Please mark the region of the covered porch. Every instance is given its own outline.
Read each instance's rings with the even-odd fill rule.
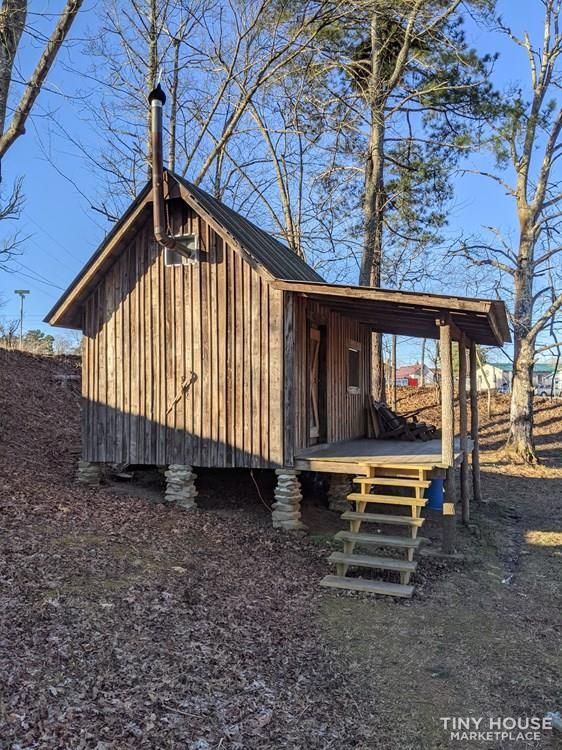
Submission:
[[[412,539],[423,521],[419,516],[423,502],[423,493],[432,477],[445,478],[445,495],[442,514],[442,548],[444,553],[453,553],[457,512],[456,469],[460,470],[460,514],[464,523],[470,522],[470,499],[481,501],[479,455],[477,385],[478,345],[499,346],[511,339],[504,305],[501,301],[306,282],[275,281],[275,287],[322,304],[332,311],[359,322],[375,333],[439,340],[440,360],[441,436],[428,442],[361,438],[331,442],[295,449],[292,457],[295,471],[312,471],[354,475],[362,491],[349,494],[348,499],[356,504],[356,511],[346,515],[358,529],[357,509],[360,513],[376,500],[377,486],[393,486],[399,492],[406,487],[415,492],[415,517],[420,523],[413,524]],[[457,364],[455,373],[453,365],[453,350],[456,346]],[[365,404],[366,426],[370,401]],[[390,499],[387,493],[379,496],[380,501]],[[348,552],[354,548],[350,541]]]

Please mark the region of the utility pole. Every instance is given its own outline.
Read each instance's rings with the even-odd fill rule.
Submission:
[[[24,306],[24,302],[25,296],[29,294],[30,290],[19,289],[15,290],[15,294],[20,295],[20,350],[24,349],[23,348],[23,328]]]

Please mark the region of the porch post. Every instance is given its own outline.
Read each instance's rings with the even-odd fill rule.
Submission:
[[[475,502],[482,502],[480,467],[479,444],[479,424],[478,401],[477,378],[477,351],[475,342],[470,341],[470,386],[471,438],[473,442],[472,459],[472,470],[473,498]]]
[[[446,468],[445,499],[443,506],[442,529],[442,549],[444,553],[451,554],[454,550],[455,528],[456,522],[455,505],[454,432],[454,393],[451,342],[452,344],[451,325],[449,320],[438,320],[440,331],[441,383],[442,437],[442,462]]]
[[[460,446],[462,453],[462,461],[460,469],[462,520],[463,524],[468,524],[470,520],[469,466],[468,457],[468,436],[467,432],[468,424],[466,383],[467,377],[467,358],[466,337],[463,333],[458,344],[459,348],[459,408],[460,430]]]

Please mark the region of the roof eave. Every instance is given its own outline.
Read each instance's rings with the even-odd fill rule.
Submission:
[[[336,297],[342,302],[347,299],[350,303],[355,300],[377,304],[395,304],[402,307],[409,306],[413,309],[435,309],[436,314],[448,313],[452,316],[471,313],[476,317],[487,321],[487,332],[480,336],[468,336],[477,343],[499,346],[511,340],[504,305],[501,301],[401,291],[369,287],[349,286],[323,283],[293,282],[278,280],[273,283],[273,287],[286,291],[291,291],[301,295],[314,297],[318,299]],[[392,325],[388,331],[372,324],[373,329],[381,333],[398,333]],[[403,333],[403,335],[423,335],[412,332],[416,326],[412,326],[412,331]],[[428,338],[432,335],[427,333]]]

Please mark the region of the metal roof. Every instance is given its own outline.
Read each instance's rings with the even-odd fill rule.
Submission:
[[[216,221],[229,234],[263,267],[275,278],[285,280],[323,282],[322,277],[295,253],[268,233],[258,227],[248,219],[232,209],[200,188],[174,173],[169,173],[185,188],[193,202]]]

